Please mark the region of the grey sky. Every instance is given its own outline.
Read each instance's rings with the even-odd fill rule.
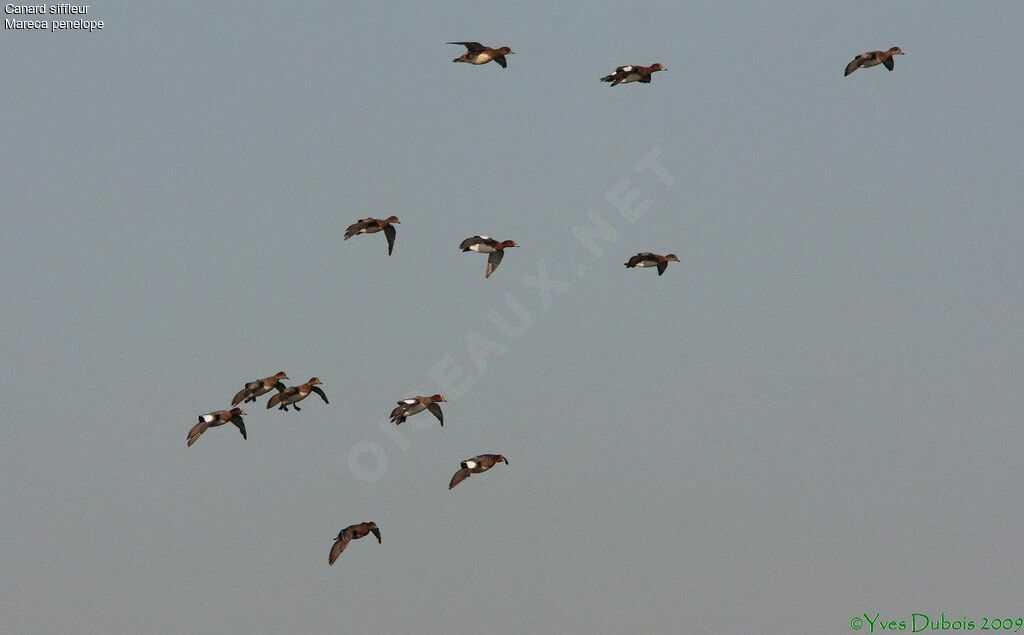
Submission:
[[[450,3],[441,9],[370,3],[93,3],[89,15],[107,24],[97,33],[2,32],[0,50],[8,74],[0,98],[3,231],[0,235],[0,349],[10,384],[3,401],[0,617],[6,632],[446,632],[487,629],[505,632],[844,633],[853,615],[1018,616],[1024,554],[1022,468],[1022,136],[1024,7],[1014,2],[742,3]],[[332,404],[308,401],[300,414],[250,408],[248,442],[230,428],[213,429],[186,451],[185,435],[197,414],[224,407],[244,381],[284,369],[296,384],[319,375]],[[474,384],[445,407],[446,426],[420,414],[395,432],[385,420],[396,399],[438,390],[437,377],[462,371]],[[478,232],[521,243],[486,281],[485,256],[458,252],[459,241]],[[379,234],[342,242],[343,229],[357,218],[395,213],[402,220],[393,257]],[[512,46],[508,70],[450,63],[462,51],[451,39]],[[379,523],[384,541],[356,540],[332,568],[326,555],[339,528],[368,519]],[[667,64],[650,85],[606,86],[597,80],[620,64]],[[511,462],[446,491],[461,458],[503,452]],[[618,233],[598,257],[574,237],[594,210]],[[623,180],[652,206],[635,223],[622,218],[606,198]],[[876,67],[841,76],[854,54],[901,45],[894,73]],[[629,255],[646,250],[680,255],[664,275],[622,267]],[[530,280],[540,267],[561,284],[546,307]],[[359,447],[384,454],[373,474],[349,466]],[[674,185],[633,167],[656,150]],[[528,326],[510,337],[487,312],[521,325],[507,295],[528,314]],[[470,352],[498,346],[481,373]]]

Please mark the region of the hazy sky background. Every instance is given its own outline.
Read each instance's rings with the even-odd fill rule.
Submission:
[[[1022,203],[1024,9],[1019,2],[692,3],[449,3],[438,9],[378,2],[249,2],[212,3],[99,2],[89,5],[105,29],[91,33],[2,32],[0,51],[7,70],[1,98],[0,347],[9,385],[3,399],[0,619],[6,632],[545,632],[844,633],[853,615],[1019,616],[1024,550]],[[300,414],[249,408],[247,442],[231,427],[214,428],[186,450],[185,436],[198,414],[225,407],[244,382],[282,369],[297,383],[317,374],[332,404],[308,400]],[[392,434],[385,418],[399,398],[438,391],[438,363],[476,383],[445,407],[446,426],[420,414]],[[459,241],[478,232],[519,241],[492,278],[484,280],[485,256],[458,252]],[[508,70],[450,63],[461,51],[450,39],[512,46]],[[394,256],[380,235],[342,241],[343,228],[360,217],[400,216]],[[356,540],[332,568],[326,555],[339,528],[368,519],[379,523],[384,541]],[[460,460],[484,452],[503,452],[512,462],[446,491]],[[667,64],[650,85],[607,86],[597,80],[620,64]],[[596,210],[619,235],[597,257],[573,236]],[[892,73],[876,67],[841,76],[854,54],[895,45],[905,50]],[[630,224],[605,199],[624,177],[651,209]],[[622,267],[629,255],[646,250],[680,255],[664,275]],[[529,314],[525,333],[504,334],[487,315],[491,308],[517,326],[507,295]],[[546,305],[528,279],[541,267],[563,284]],[[674,185],[633,167],[655,148]],[[388,465],[349,461],[369,447]],[[482,373],[470,353],[495,347]]]

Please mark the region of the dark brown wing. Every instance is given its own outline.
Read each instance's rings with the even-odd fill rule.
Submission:
[[[427,406],[428,411],[432,413],[440,422],[443,428],[443,413],[438,403],[432,403]]]
[[[234,406],[243,401],[248,395],[249,390],[248,388],[244,388],[236,394],[231,401],[231,405]]]
[[[277,390],[279,392],[286,390],[286,386],[281,382],[279,381],[274,384],[273,388]]]
[[[323,399],[325,403],[329,404],[328,398],[322,389],[317,386],[312,386],[311,391],[319,395]]]
[[[405,421],[406,406],[400,405],[391,412],[390,418],[393,423],[400,424]]]
[[[449,490],[453,488],[464,480],[469,477],[471,473],[469,468],[462,468],[454,474],[450,482],[449,486]]]
[[[485,274],[485,278],[489,278],[490,276],[499,265],[502,260],[505,250],[499,249],[490,254],[488,258]]]
[[[381,535],[379,528],[375,527],[374,527],[370,529],[370,530],[377,539],[379,544],[382,544]]]
[[[845,69],[844,76],[847,76],[859,68],[863,62],[863,56],[858,56],[849,63]]]
[[[252,391],[260,387],[262,382],[259,380],[253,380],[255,381],[245,383],[242,390],[235,395],[231,403],[232,406],[236,405],[244,400],[248,400],[251,395]]]
[[[486,47],[478,42],[448,42],[448,44],[452,44],[465,46],[470,54],[475,54],[484,51]]]
[[[659,261],[657,267],[659,277],[660,276],[664,273],[667,268],[668,261]]]
[[[359,233],[359,231],[369,226],[374,223],[374,219],[371,218],[361,219],[347,228],[343,239],[346,240]]]
[[[246,430],[243,419],[240,415],[236,415],[231,418],[231,422],[236,426],[237,426],[244,440],[247,440]]]
[[[280,404],[282,400],[298,392],[298,388],[293,386],[294,387],[289,387],[281,391],[274,395],[268,400],[266,408],[270,409]]]
[[[507,68],[507,62],[505,56],[496,56],[492,59],[503,68]]]
[[[393,225],[389,224],[384,227],[384,233],[386,237],[388,244],[388,255],[390,256],[393,251],[396,235],[396,230]]]
[[[198,439],[209,427],[209,422],[201,421],[192,427],[187,436],[187,447],[189,447],[195,443]]]
[[[350,541],[350,535],[347,531],[342,533],[342,535],[337,538],[330,551],[329,558],[329,565],[333,565],[337,559],[345,549]]]
[[[894,59],[891,55],[883,60],[884,66],[890,71],[894,71]]]

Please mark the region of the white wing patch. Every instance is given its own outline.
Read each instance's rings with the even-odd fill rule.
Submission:
[[[633,68],[630,64],[630,66],[626,66],[622,67],[622,71],[627,72],[629,72],[633,70]]]
[[[408,405],[411,405],[419,402],[417,401],[419,400],[412,398],[408,399],[406,399],[401,401],[400,403]]]
[[[468,468],[474,468],[478,465],[475,461],[469,460],[464,463],[464,465]]]
[[[210,414],[205,414],[207,415],[203,415],[203,422],[207,422],[208,423],[213,422],[216,418],[214,415]]]

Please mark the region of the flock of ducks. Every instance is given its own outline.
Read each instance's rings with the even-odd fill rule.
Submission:
[[[328,405],[327,395],[319,386],[322,382],[315,376],[302,385],[286,387],[282,380],[290,379],[283,370],[272,375],[246,383],[231,401],[231,409],[214,411],[198,416],[198,421],[187,434],[187,446],[191,447],[208,429],[230,423],[236,425],[244,440],[247,436],[243,416],[246,412],[239,404],[254,403],[257,398],[276,390],[267,402],[266,409],[302,411],[298,403],[314,392]],[[484,278],[489,278],[501,263],[506,249],[520,247],[514,240],[499,241],[486,235],[474,235],[459,244],[460,251],[488,254]],[[390,422],[399,425],[412,416],[428,410],[444,426],[444,416],[439,404],[446,401],[441,393],[428,396],[415,396],[398,401],[390,416]],[[358,220],[345,230],[344,240],[363,234],[384,233],[388,246],[388,256],[393,254],[397,232],[394,226],[401,222],[393,215],[383,219],[367,218]],[[509,47],[491,48],[476,42],[448,42],[466,47],[467,51],[452,62],[483,65],[493,61],[503,68],[507,68],[506,56],[515,54]],[[335,538],[329,553],[328,563],[332,566],[351,541],[373,534],[381,544],[381,533],[375,522],[369,521],[351,525],[341,530]],[[614,72],[599,79],[611,86],[628,83],[651,83],[652,73],[668,70],[661,63],[655,63],[650,66],[628,65],[617,67]],[[483,454],[463,460],[449,483],[449,491],[472,475],[486,472],[499,463],[510,464],[502,454]],[[885,51],[869,51],[856,56],[845,68],[844,77],[859,69],[883,65],[890,71],[894,70],[894,56],[904,54],[898,46]],[[624,263],[627,268],[657,268],[659,277],[664,274],[669,262],[680,262],[675,254],[661,255],[649,252],[639,252]]]

